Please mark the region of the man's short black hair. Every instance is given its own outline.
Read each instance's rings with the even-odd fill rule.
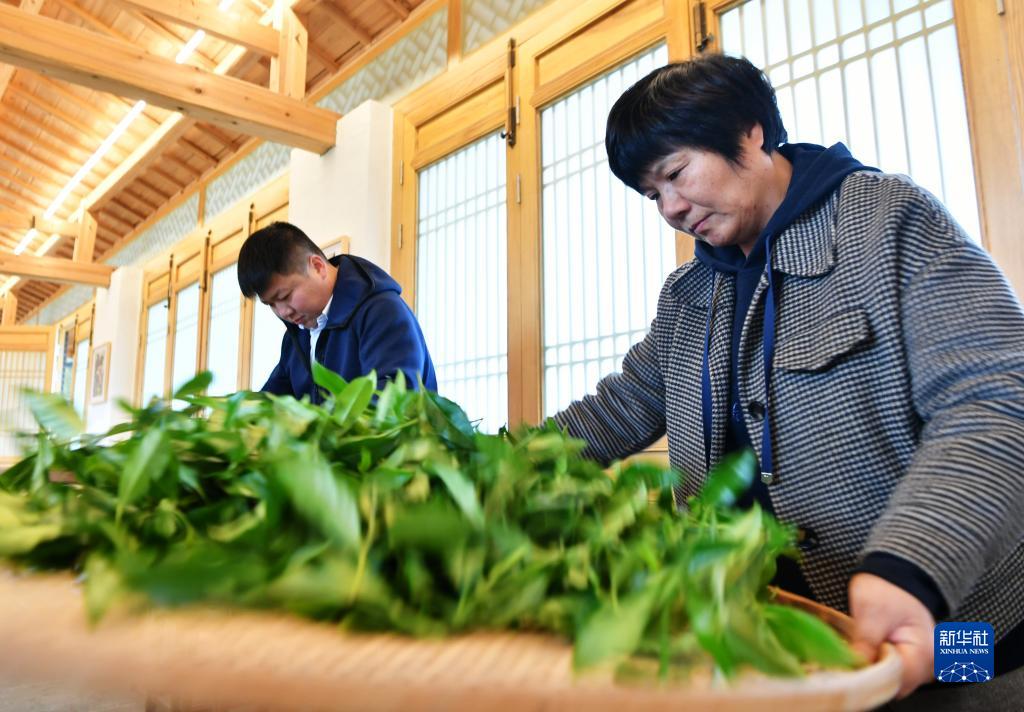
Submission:
[[[318,255],[326,260],[325,253],[301,230],[292,224],[278,221],[255,232],[243,243],[238,257],[237,270],[239,286],[244,296],[250,298],[260,295],[266,290],[275,275],[286,275],[306,272],[309,255]]]
[[[773,87],[763,73],[746,59],[717,54],[708,54],[683,62],[666,65],[646,75],[619,97],[609,113],[605,142],[611,170],[623,182],[638,191],[642,178],[656,162],[685,147],[717,153],[733,164],[739,163],[741,137],[757,123],[762,127],[764,136],[762,148],[769,155],[788,138],[779,112]]]

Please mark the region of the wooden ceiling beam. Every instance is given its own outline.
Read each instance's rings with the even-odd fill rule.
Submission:
[[[271,28],[261,25],[257,22],[243,18],[235,14],[218,10],[216,5],[198,0],[116,0],[119,4],[168,21],[194,29],[202,29],[208,34],[258,53],[270,56],[276,55],[278,51],[278,33]]]
[[[0,3],[0,60],[118,95],[140,98],[201,120],[224,125],[234,130],[321,154],[334,145],[337,114],[235,79],[151,56],[130,43],[100,36],[49,18],[32,16]]]
[[[97,263],[77,263],[70,260],[53,257],[40,257],[32,255],[16,255],[8,251],[0,251],[0,274],[4,274],[52,282],[102,287],[109,287],[114,267]]]
[[[34,215],[4,211],[0,211],[0,227],[21,231],[34,229],[46,235],[57,234],[64,236],[77,236],[79,232],[79,224],[59,221],[49,221]]]
[[[343,27],[358,40],[361,45],[369,45],[372,41],[372,35],[360,26],[342,10],[330,0],[321,0],[320,5]]]
[[[2,65],[0,68],[0,101],[2,101],[10,83],[16,68],[10,65]],[[43,0],[21,0],[20,5],[20,11],[32,14],[38,14],[43,4]]]

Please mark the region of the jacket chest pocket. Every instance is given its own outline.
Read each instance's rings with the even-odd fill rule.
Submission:
[[[848,355],[864,349],[874,340],[868,314],[860,308],[831,316],[823,322],[801,330],[781,340],[776,350],[774,361],[775,367],[791,371],[817,373],[828,370]]]

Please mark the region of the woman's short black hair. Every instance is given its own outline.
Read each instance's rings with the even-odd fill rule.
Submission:
[[[244,296],[250,298],[260,295],[266,290],[275,275],[284,275],[307,272],[308,255],[318,255],[326,260],[325,253],[301,230],[292,224],[278,221],[251,234],[241,247],[237,265],[238,282]]]
[[[774,90],[764,73],[746,59],[711,53],[684,62],[670,64],[653,71],[630,87],[614,104],[608,116],[605,143],[611,170],[623,182],[638,191],[641,179],[656,162],[683,148],[693,148],[717,153],[734,164],[740,160],[740,137],[758,123],[765,133],[762,149],[769,154],[788,139],[778,108]]]

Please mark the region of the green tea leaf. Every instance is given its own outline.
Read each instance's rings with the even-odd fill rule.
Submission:
[[[274,464],[273,473],[278,484],[288,496],[296,511],[330,541],[341,547],[357,547],[360,541],[360,523],[356,499],[346,483],[336,476],[318,449],[312,443],[304,446],[280,451]]]
[[[636,650],[651,617],[651,609],[654,598],[654,588],[647,587],[624,598],[616,605],[611,602],[606,603],[594,612],[579,632],[574,647],[574,664],[577,669],[617,660],[629,655]]]
[[[817,617],[794,607],[774,604],[765,604],[763,610],[765,618],[772,631],[783,646],[800,660],[806,662],[817,662],[823,665],[844,668],[852,668],[864,663],[859,657],[833,628]]]
[[[40,426],[60,440],[70,440],[84,433],[84,425],[74,408],[58,393],[40,393],[26,390],[24,397],[29,407]]]
[[[751,449],[727,455],[712,469],[706,482],[697,497],[697,501],[705,506],[730,506],[749,488],[754,479],[756,466],[756,457]]]
[[[118,487],[118,496],[116,514],[116,521],[120,522],[125,508],[143,496],[148,490],[152,481],[161,475],[170,458],[169,446],[166,433],[160,429],[149,430],[137,444],[128,459]]]
[[[179,400],[184,399],[190,396],[195,396],[205,392],[212,382],[212,373],[207,371],[198,374],[181,386],[174,392],[172,397]]]

